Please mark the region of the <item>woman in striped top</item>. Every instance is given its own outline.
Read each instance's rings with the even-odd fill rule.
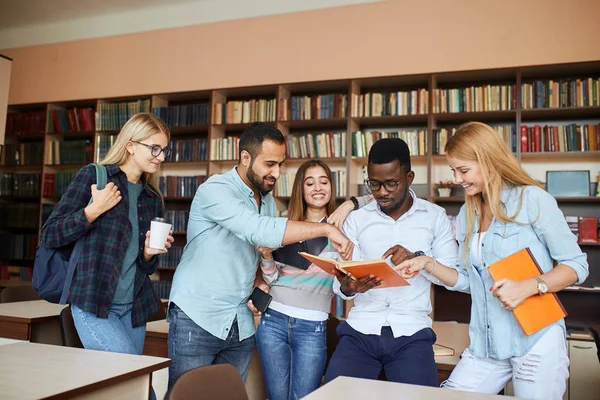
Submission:
[[[332,287],[333,277],[311,263],[302,266],[293,255],[295,251],[286,252],[284,248],[276,251],[274,261],[272,249],[259,248],[262,255],[261,267],[265,281],[270,285],[270,294],[274,297],[268,309],[262,316],[256,335],[257,345],[263,368],[269,400],[298,399],[304,397],[319,387],[325,367],[327,351],[326,334],[326,325],[331,306],[333,294]],[[288,218],[293,220],[320,222],[335,210],[335,192],[329,167],[320,160],[310,160],[301,165],[296,174],[288,211]],[[310,243],[302,244],[309,252],[319,254],[324,257],[337,258],[339,254],[324,240],[315,239]]]

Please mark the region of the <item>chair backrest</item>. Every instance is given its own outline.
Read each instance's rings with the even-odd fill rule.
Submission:
[[[598,326],[589,327],[589,329],[594,339],[597,349],[597,353],[599,361],[600,363],[600,325],[596,325]]]
[[[246,392],[244,384],[237,370],[231,364],[219,364],[194,369],[187,372],[180,377],[174,384],[169,396],[169,400],[186,400],[190,399],[201,400],[217,399],[222,400],[248,400],[248,396]]]
[[[15,286],[6,287],[0,294],[0,303],[7,303],[24,301],[41,300],[41,299],[36,290],[33,289],[31,285]]]
[[[60,314],[60,323],[62,342],[63,346],[78,348],[84,348],[84,347],[79,337],[73,320],[72,313],[70,306],[63,308]]]

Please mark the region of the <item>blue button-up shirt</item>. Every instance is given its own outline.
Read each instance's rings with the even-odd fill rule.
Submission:
[[[252,290],[260,258],[256,246],[275,248],[281,246],[287,218],[275,218],[276,212],[275,200],[271,194],[261,197],[260,213],[252,191],[242,180],[235,168],[225,174],[212,176],[198,188],[191,207],[186,244],[182,257],[173,278],[170,301],[176,303],[196,324],[216,337],[225,340],[236,317],[239,330],[239,341],[254,335],[255,329],[253,315],[246,305]]]
[[[522,205],[516,217],[517,223],[509,223],[505,224],[494,219],[484,237],[481,251],[483,267],[480,275],[468,259],[460,265],[454,266],[458,273],[458,280],[455,286],[448,289],[471,293],[472,299],[471,318],[469,330],[470,338],[470,350],[475,356],[498,359],[505,359],[525,355],[546,331],[556,323],[564,328],[563,319],[529,336],[525,335],[511,312],[504,309],[499,301],[490,290],[494,282],[487,270],[491,264],[528,246],[543,272],[549,272],[553,267],[553,260],[570,267],[576,272],[579,285],[587,278],[589,272],[586,254],[582,252],[577,243],[577,238],[572,234],[554,197],[540,188],[533,186],[504,189],[502,199],[508,217],[517,214],[522,191]],[[464,260],[464,250],[466,235],[466,211],[463,205],[457,219],[457,237],[459,244],[459,260]],[[476,240],[476,234],[474,230],[471,238]],[[475,227],[479,226],[476,219]]]

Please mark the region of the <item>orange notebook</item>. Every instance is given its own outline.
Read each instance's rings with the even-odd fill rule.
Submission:
[[[542,295],[534,295],[525,300],[524,302],[515,308],[512,312],[524,333],[528,336],[557,321],[567,316],[567,314],[555,293],[549,293]],[[536,261],[529,248],[525,248],[489,266],[488,271],[495,282],[502,279],[523,280],[538,276],[543,273]]]
[[[299,254],[322,269],[329,274],[334,275],[336,269],[347,275],[350,273],[353,278],[361,278],[370,274],[382,279],[382,284],[373,289],[402,286],[407,286],[410,284],[382,259],[378,260],[362,261],[339,261],[332,259],[315,256],[304,252],[299,252]]]

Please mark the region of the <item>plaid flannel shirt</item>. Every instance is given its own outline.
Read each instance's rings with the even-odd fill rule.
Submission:
[[[97,183],[95,167],[90,164],[78,172],[43,227],[41,233],[41,241],[51,248],[56,248],[74,244],[82,236],[87,235],[71,288],[69,298],[70,303],[101,318],[107,318],[121,273],[126,252],[130,242],[132,229],[128,214],[129,200],[126,174],[116,165],[107,165],[108,182],[113,182],[120,190],[122,199],[116,206],[104,213],[92,223],[87,222],[84,211],[91,197],[91,185]],[[145,262],[143,255],[145,235],[150,226],[151,219],[162,214],[162,200],[147,185],[143,176],[144,189],[138,198],[139,250],[134,286],[134,298],[132,310],[132,325],[137,326],[145,324],[149,316],[155,313],[159,307],[159,302],[148,276],[154,272],[158,265],[158,256],[154,256],[149,263]]]

